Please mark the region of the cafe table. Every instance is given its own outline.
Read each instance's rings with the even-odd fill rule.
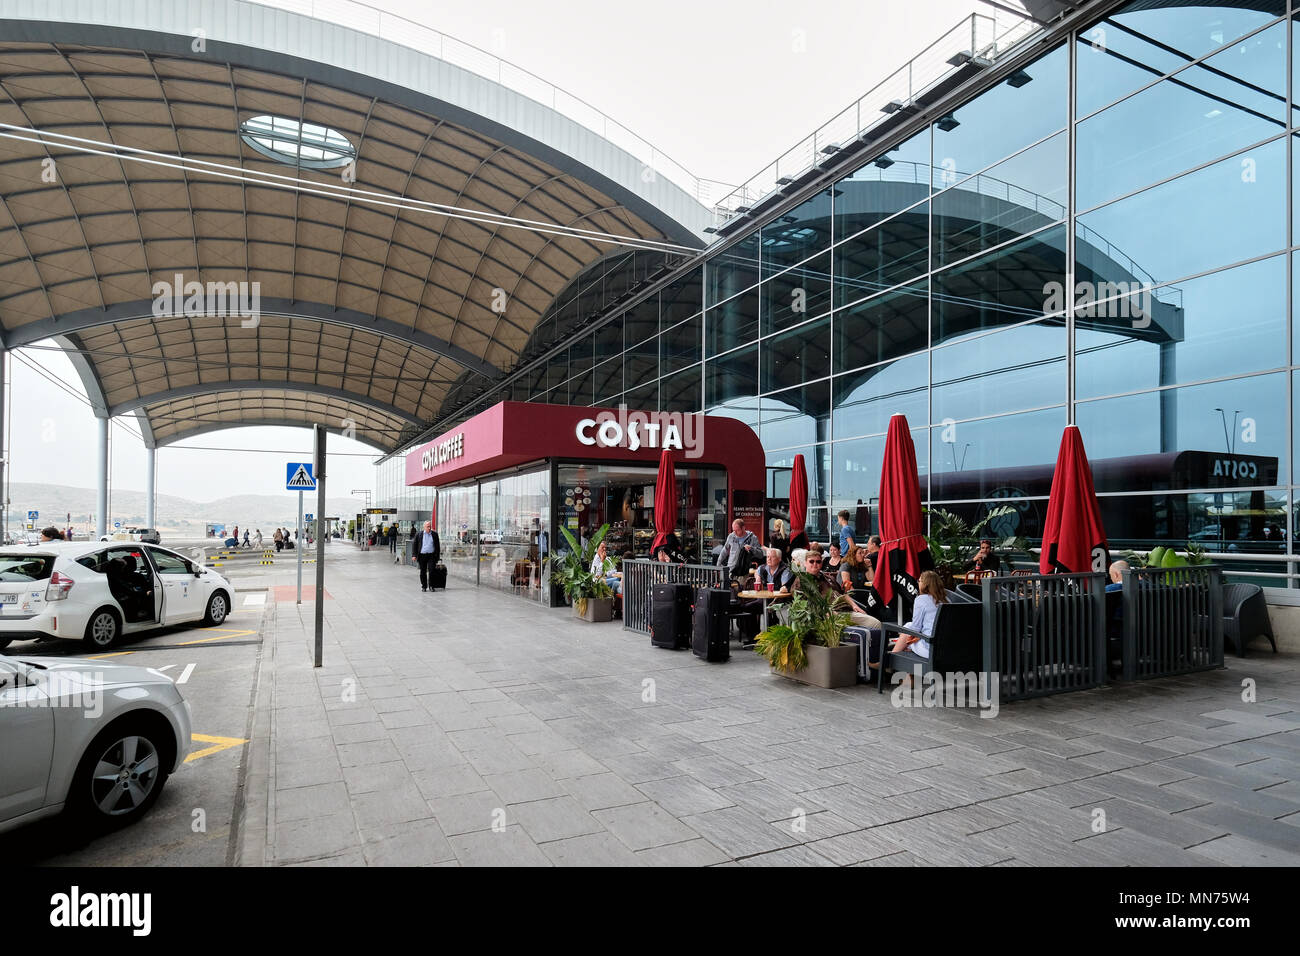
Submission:
[[[786,591],[740,591],[736,597],[743,600],[759,600],[772,602],[769,606],[777,616],[779,623],[788,626],[791,606],[791,594]]]

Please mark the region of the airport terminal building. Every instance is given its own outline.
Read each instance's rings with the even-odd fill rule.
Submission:
[[[496,471],[411,484],[407,459],[503,403],[729,419],[749,430],[762,451],[762,524],[782,514],[795,454],[808,462],[810,534],[827,537],[841,509],[872,532],[887,421],[901,411],[912,426],[926,503],[972,517],[1009,504],[996,534],[1039,536],[1062,427],[1078,424],[1092,463],[1112,551],[1194,541],[1220,557],[1230,579],[1258,581],[1275,603],[1300,603],[1294,314],[1296,10],[1286,0],[1029,0],[1027,18],[972,15],[740,187],[712,194],[650,146],[563,92],[418,25],[356,2],[332,24],[246,0],[204,4],[202,37],[181,11],[128,0],[97,7],[61,0],[36,7],[0,0],[1,132],[0,317],[6,350],[53,338],[68,349],[101,425],[98,478],[105,493],[109,418],[133,415],[149,448],[238,424],[325,424],[379,448],[376,505],[415,521],[455,497],[457,538],[474,542],[479,568],[492,538],[531,529],[534,516],[579,531],[617,511],[633,551],[647,516],[635,461],[596,502],[590,484],[559,476],[568,455],[546,455],[528,507],[512,509]],[[157,312],[156,285],[175,278],[173,302],[185,280],[260,283],[260,322]],[[703,555],[735,501],[704,523],[687,511]],[[139,149],[154,149],[168,161],[142,165]],[[712,473],[695,483],[717,502]]]
[[[641,271],[643,254],[617,256],[575,281],[534,331],[526,357],[506,381],[448,410],[448,424],[507,401],[733,416],[754,430],[765,452],[770,514],[779,512],[794,454],[809,462],[810,532],[825,538],[842,508],[870,530],[889,415],[908,415],[928,504],[976,517],[997,504],[1017,509],[994,529],[1001,534],[1039,535],[1062,428],[1077,423],[1092,461],[1112,551],[1192,540],[1221,555],[1231,578],[1255,580],[1281,602],[1295,585],[1295,348],[1292,319],[1294,122],[1290,82],[1296,40],[1286,2],[1141,0],[1125,4],[1085,4],[994,57],[955,57],[944,88],[878,104],[866,133],[826,145],[806,169],[781,169],[768,190],[739,196],[720,209],[708,249],[612,309],[603,292],[629,285],[616,270]]]

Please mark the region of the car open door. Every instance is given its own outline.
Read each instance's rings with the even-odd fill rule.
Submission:
[[[195,568],[193,564],[181,556],[157,547],[145,546],[147,551],[157,571],[164,597],[164,624],[175,624],[203,618],[206,607],[207,590],[194,575]]]

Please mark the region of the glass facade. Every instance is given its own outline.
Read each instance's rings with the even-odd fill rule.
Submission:
[[[543,603],[549,603],[549,569],[545,560],[550,551],[551,505],[550,468],[542,468],[534,471],[487,478],[472,484],[441,488],[438,497],[438,528],[443,558],[449,576],[466,582],[509,592]]]
[[[630,553],[639,558],[648,557],[655,533],[654,517],[657,467],[614,464],[559,464],[557,472],[558,481],[557,522],[580,540],[587,539],[606,523],[611,525],[606,537],[609,554],[619,559]],[[678,498],[676,527],[683,553],[690,562],[711,561],[713,548],[724,544],[727,532],[727,479],[723,468],[675,468]]]
[[[656,290],[532,375],[526,388],[488,395],[466,414],[504,398],[677,409],[737,418],[756,430],[766,449],[771,499],[786,499],[793,455],[804,453],[810,478],[810,530],[829,529],[834,512],[848,508],[863,534],[874,529],[880,461],[890,413],[908,415],[927,501],[975,517],[1000,504],[1015,506],[998,533],[1039,535],[1063,425],[1078,423],[1092,462],[1112,550],[1197,541],[1221,556],[1229,577],[1281,588],[1297,586],[1298,413],[1294,273],[1299,173],[1291,138],[1300,133],[1288,83],[1300,46],[1286,3],[1261,1],[1190,6],[1138,1],[1084,28],[785,212],[757,221],[707,252],[671,285]]]

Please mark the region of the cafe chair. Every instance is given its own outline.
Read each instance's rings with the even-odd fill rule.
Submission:
[[[1239,656],[1244,656],[1248,642],[1261,635],[1267,637],[1274,653],[1278,651],[1262,588],[1255,584],[1237,583],[1225,585],[1223,591],[1224,641],[1231,643]]]
[[[877,672],[878,693],[883,692],[885,670],[902,670],[907,672],[924,674],[933,671],[944,674],[974,672],[979,673],[983,667],[983,607],[977,603],[945,603],[938,607],[930,643],[930,658],[922,658],[910,650],[895,652],[891,650],[894,638],[903,634],[923,638],[923,634],[889,623],[882,624],[881,662]]]

